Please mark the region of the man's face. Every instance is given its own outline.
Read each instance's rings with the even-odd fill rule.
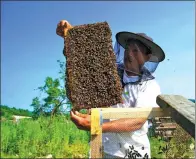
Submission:
[[[147,50],[147,48],[143,45],[140,43],[136,41],[132,40],[133,41],[129,41],[126,46],[124,54],[124,62],[126,69],[133,71],[134,71],[138,72],[145,62],[149,60],[150,57],[151,56],[146,54]]]

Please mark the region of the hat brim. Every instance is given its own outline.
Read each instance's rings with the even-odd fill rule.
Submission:
[[[151,61],[154,62],[160,62],[164,60],[165,58],[165,54],[163,50],[162,50],[160,46],[159,46],[153,42],[149,40],[144,37],[134,33],[128,32],[120,32],[116,34],[116,39],[119,44],[125,49],[126,42],[130,39],[133,39],[141,41],[145,45],[151,50],[152,55],[157,57],[158,61]]]

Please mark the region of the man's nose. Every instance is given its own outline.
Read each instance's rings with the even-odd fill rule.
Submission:
[[[129,50],[127,53],[127,56],[130,57],[135,57],[134,51]]]
[[[131,49],[129,52],[130,55],[133,55],[133,51]]]

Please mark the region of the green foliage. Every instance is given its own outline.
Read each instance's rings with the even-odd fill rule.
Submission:
[[[7,120],[11,120],[14,118],[11,116],[16,115],[23,116],[27,116],[31,117],[32,116],[32,112],[31,112],[28,110],[20,109],[20,108],[18,109],[14,107],[12,107],[12,108],[5,105],[1,105],[1,119],[4,118],[9,119]]]
[[[56,115],[51,122],[50,117],[40,116],[37,120],[29,119],[24,119],[19,121],[19,123],[14,123],[11,121],[5,121],[1,122],[1,151],[2,157],[15,158],[28,158],[43,157],[49,154],[56,158],[81,158],[88,157],[89,146],[90,136],[90,132],[78,130],[76,126],[72,122],[69,115],[61,116]],[[183,129],[179,128],[176,130],[177,134],[168,142],[162,140],[161,137],[150,137],[151,153],[151,158],[194,158],[194,150],[190,150],[191,143],[194,144],[194,139],[189,136]]]
[[[148,138],[150,139],[151,153],[151,157],[154,158],[165,158],[165,154],[163,153],[159,153],[160,151],[160,147],[166,147],[164,146],[168,143],[162,140],[162,139],[158,137],[159,138],[153,137]]]
[[[88,157],[89,146],[88,141],[89,143],[89,132],[78,130],[76,126],[66,117],[62,116],[55,116],[50,125],[48,127],[48,123],[51,122],[49,117],[40,116],[37,120],[29,119],[23,119],[18,123],[14,123],[9,121],[5,121],[1,123],[1,153],[8,156],[13,156],[21,158],[31,158],[47,156],[48,154],[52,154],[53,157],[58,158],[71,158],[75,157],[79,158],[84,157]]]
[[[151,153],[151,157],[154,158],[168,158],[172,159],[181,158],[195,158],[194,152],[194,148],[195,142],[193,138],[182,128],[179,126],[177,126],[177,128],[174,132],[174,134],[171,140],[167,141],[165,141],[160,137],[150,137]],[[191,146],[193,146],[193,147],[191,150]]]
[[[173,138],[169,141],[166,148],[167,148],[165,152],[164,152],[167,158],[174,158],[172,159],[181,158],[194,158],[194,150],[191,150],[190,147],[191,144],[195,145],[194,137],[193,139],[183,128],[178,125],[175,131],[174,132]]]
[[[65,105],[68,107],[70,106],[70,103],[66,97],[66,92],[64,87],[65,79],[65,63],[59,60],[56,62],[58,62],[60,67],[59,76],[60,74],[59,78],[54,79],[51,77],[46,77],[44,85],[37,88],[43,95],[44,93],[44,97],[35,97],[33,100],[31,105],[34,109],[33,114],[34,114],[34,118],[36,118],[40,115],[44,115],[51,114],[53,117],[53,115],[62,113],[62,106]]]

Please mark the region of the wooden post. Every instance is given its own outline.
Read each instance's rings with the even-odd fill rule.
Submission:
[[[90,151],[91,155],[91,158],[102,158],[103,151],[102,148],[102,128],[100,118],[100,109],[98,108],[92,108],[91,111],[91,153]]]

